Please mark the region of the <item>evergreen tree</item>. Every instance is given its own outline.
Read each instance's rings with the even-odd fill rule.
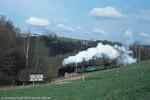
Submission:
[[[0,80],[6,80],[4,81],[10,80],[8,81],[12,80],[14,72],[13,70],[15,66],[15,64],[14,66],[15,60],[13,56],[15,44],[14,37],[15,33],[14,35],[15,31],[14,33],[14,28],[11,22],[4,17],[5,16],[0,15]]]

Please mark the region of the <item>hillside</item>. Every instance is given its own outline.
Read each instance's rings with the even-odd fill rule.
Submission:
[[[19,89],[0,91],[0,97],[49,97],[53,100],[149,100],[150,98],[150,71],[150,61],[143,61],[145,62],[140,62],[135,64],[115,69],[103,71],[100,71],[99,73],[86,77],[85,78],[85,82],[81,82],[83,81],[81,79],[70,83],[63,84],[39,86],[35,86],[30,88]]]
[[[84,40],[71,38],[61,37],[57,37],[58,40],[67,41],[71,41],[76,42],[81,41],[92,42],[92,40]]]

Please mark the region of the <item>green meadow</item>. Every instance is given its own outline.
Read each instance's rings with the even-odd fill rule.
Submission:
[[[46,97],[51,100],[150,100],[150,61],[144,61],[138,63],[114,69],[100,71],[96,74],[90,75],[92,76],[85,77],[85,82],[82,82],[82,79],[77,80],[69,83],[61,84],[52,84],[40,86],[35,86],[28,88],[23,88],[7,90],[0,90],[0,97],[20,97],[20,100],[26,98],[24,97],[29,97],[25,99],[36,99],[31,97],[37,97],[37,99],[44,99],[44,97]]]

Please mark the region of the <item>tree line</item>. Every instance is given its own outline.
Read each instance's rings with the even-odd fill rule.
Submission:
[[[107,40],[101,41],[100,40],[96,41],[76,40],[78,41],[67,40],[65,37],[64,40],[59,38],[55,33],[50,33],[45,35],[35,36],[31,36],[33,35],[29,32],[25,34],[26,33],[21,33],[20,29],[15,27],[14,27],[13,23],[4,16],[0,14],[0,85],[13,84],[18,81],[18,74],[22,69],[29,68],[33,68],[40,69],[44,71],[45,77],[53,77],[57,76],[58,70],[58,69],[62,67],[62,62],[64,58],[77,54],[80,51],[85,50],[91,47],[94,47],[100,42],[104,44],[108,44],[113,45],[117,44],[118,45],[122,45],[121,43],[108,41]],[[130,46],[130,48],[133,52],[133,57],[138,58],[138,62],[139,61],[150,59],[150,46],[140,45],[140,43],[136,42],[134,44]],[[78,66],[83,66],[96,65],[103,64],[107,65],[108,64],[115,64],[115,62],[111,62],[109,59],[105,59],[101,58],[103,59],[91,60],[88,62],[83,62]],[[73,66],[75,65],[70,65]]]

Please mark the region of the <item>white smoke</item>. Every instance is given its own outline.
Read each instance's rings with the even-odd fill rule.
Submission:
[[[131,64],[136,62],[136,59],[133,58],[128,54],[132,52],[131,51],[127,51],[124,47],[116,46],[118,45],[113,46],[107,45],[103,45],[102,43],[98,43],[98,45],[96,47],[90,48],[84,51],[80,51],[79,53],[74,56],[70,56],[70,57],[64,59],[62,63],[62,65],[68,65],[66,64],[76,63],[74,64],[80,63],[84,61],[88,61],[92,59],[100,58],[104,57],[105,58],[113,59],[111,60],[118,58],[119,56],[120,63],[125,65],[127,64]]]
[[[118,53],[119,51],[119,59],[118,60],[120,61],[117,61],[124,65],[135,63],[137,60],[131,56],[129,55],[133,53],[132,51],[124,49],[126,48],[122,46],[123,47],[115,45],[114,48],[117,49]]]

